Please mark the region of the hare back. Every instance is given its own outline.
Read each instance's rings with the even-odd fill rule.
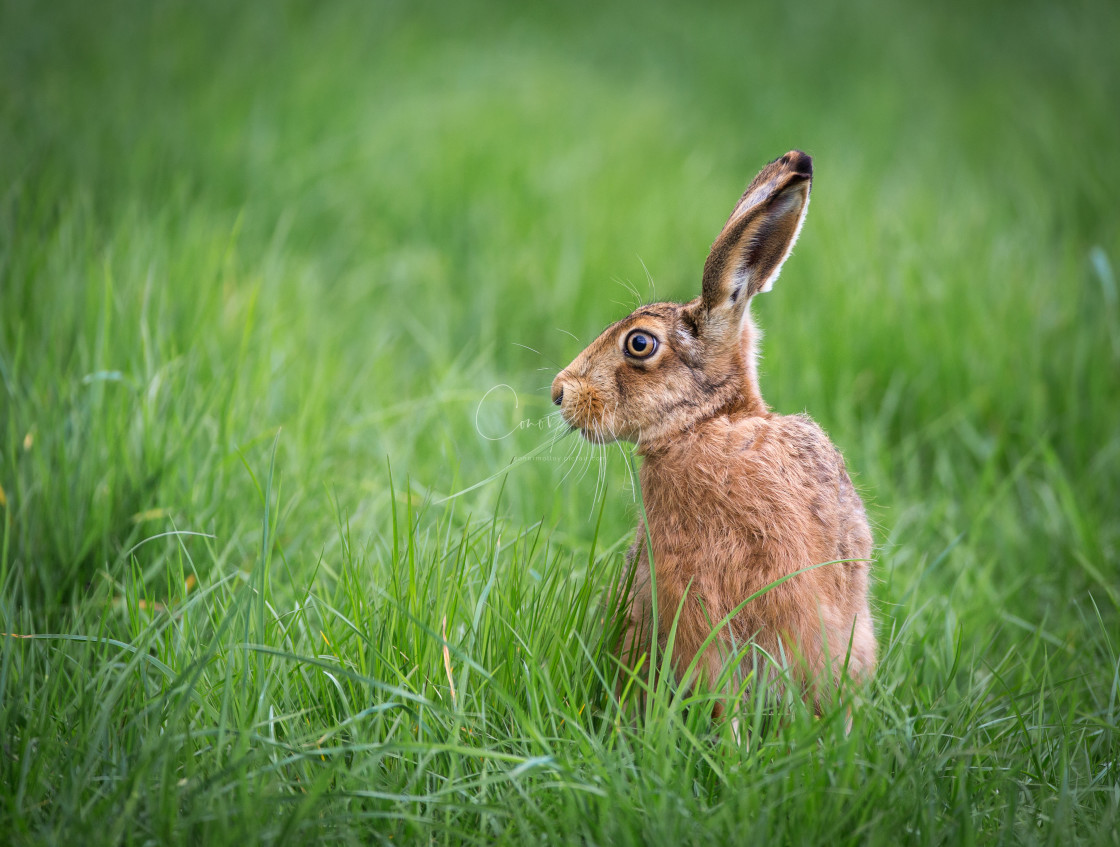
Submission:
[[[844,658],[850,649],[852,674],[862,675],[873,667],[875,650],[868,604],[868,563],[873,545],[863,505],[852,484],[841,456],[818,425],[806,416],[723,416],[705,420],[658,450],[647,453],[640,477],[657,581],[658,615],[664,632],[679,612],[678,641],[685,653],[702,645],[713,625],[750,597],[780,578],[797,574],[748,603],[732,620],[728,636],[741,643],[751,638],[765,650],[796,651],[812,672],[821,672],[828,656]],[[649,595],[650,585],[644,527],[639,524],[634,594]],[[638,605],[650,606],[645,595]],[[797,571],[832,562],[801,573]]]

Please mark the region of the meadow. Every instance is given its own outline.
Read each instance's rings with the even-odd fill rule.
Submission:
[[[1111,2],[722,4],[91,3],[0,0],[0,843],[11,844],[503,843],[670,844],[1120,844],[1120,52],[1120,5]],[[814,155],[813,203],[795,254],[753,313],[764,330],[761,391],[777,412],[809,411],[843,451],[873,520],[880,671],[845,711],[773,713],[753,699],[743,739],[710,718],[709,699],[639,673],[623,680],[648,698],[616,699],[611,592],[638,510],[628,447],[592,448],[559,433],[547,391],[554,374],[606,325],[644,301],[695,297],[706,251],[743,187],[764,163],[794,147]]]

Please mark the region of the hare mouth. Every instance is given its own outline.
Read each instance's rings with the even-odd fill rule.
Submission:
[[[576,427],[584,439],[592,444],[603,445],[610,444],[617,440],[616,436],[611,432],[592,426],[586,426],[582,427]]]
[[[568,428],[568,432],[579,432],[583,439],[593,444],[602,445],[613,443],[618,437],[610,428],[597,421],[575,420],[566,413],[562,411],[562,419]]]

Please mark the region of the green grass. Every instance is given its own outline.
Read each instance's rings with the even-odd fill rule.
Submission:
[[[984,4],[902,9],[878,0],[762,8],[590,4],[485,6],[2,2],[0,6],[0,625],[0,834],[2,843],[462,843],[1120,844],[1120,122],[1120,7],[1111,2]],[[640,716],[614,701],[610,597],[637,510],[624,452],[547,444],[550,378],[603,327],[642,300],[694,297],[707,248],[744,184],[764,162],[795,146],[815,155],[814,203],[794,257],[755,313],[765,330],[762,393],[779,412],[810,411],[844,451],[874,521],[881,671],[855,704],[850,735],[838,710],[817,721],[794,707],[776,719],[751,700],[749,746],[706,718],[705,696],[658,688]]]

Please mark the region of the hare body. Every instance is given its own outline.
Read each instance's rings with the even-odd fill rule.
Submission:
[[[794,150],[767,166],[751,183],[713,246],[705,267],[701,297],[686,304],[658,303],[643,307],[609,328],[554,379],[552,394],[566,421],[593,442],[634,441],[642,458],[641,483],[646,524],[641,519],[629,558],[632,571],[627,623],[620,646],[621,657],[629,662],[649,649],[655,614],[661,647],[676,620],[672,663],[679,676],[695,661],[698,677],[715,685],[729,654],[749,643],[756,647],[744,661],[755,669],[760,652],[790,667],[818,701],[846,673],[861,680],[874,673],[876,645],[868,599],[868,568],[873,543],[863,505],[851,482],[842,458],[825,434],[809,417],[773,415],[761,400],[755,370],[756,331],[749,314],[750,299],[770,287],[794,244],[807,208],[812,170],[810,157]],[[743,602],[783,577],[790,577],[749,602]],[[651,579],[656,578],[656,610]]]
[[[701,654],[697,672],[711,685],[719,676],[729,648],[753,643],[769,657],[786,660],[805,681],[836,680],[844,665],[852,678],[866,677],[875,667],[875,642],[868,603],[868,561],[872,543],[864,512],[841,457],[818,426],[807,417],[720,415],[660,446],[646,450],[640,479],[656,571],[658,631],[661,648],[680,609],[672,664],[681,674],[702,649],[715,624],[732,615],[726,630]],[[652,631],[650,573],[645,524],[640,523],[630,561],[634,572],[627,630],[631,639]],[[802,569],[827,562],[837,562],[798,575],[767,590],[767,586]],[[649,649],[639,641],[624,644],[622,654]],[[759,596],[736,611],[749,596],[765,591]]]

